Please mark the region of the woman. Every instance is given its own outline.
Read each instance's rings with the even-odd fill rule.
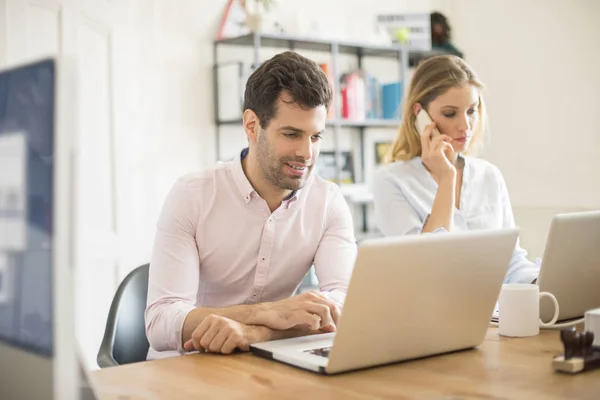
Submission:
[[[451,55],[442,55],[423,60],[415,70],[404,106],[403,119],[398,136],[387,155],[387,164],[377,172],[374,181],[375,214],[378,227],[385,236],[417,234],[443,230],[450,231],[486,229],[511,228],[515,225],[507,188],[499,170],[487,161],[465,155],[481,138],[486,127],[485,109],[481,93],[483,87],[472,69],[461,58]],[[505,282],[531,283],[536,281],[540,269],[526,258],[526,252],[517,243],[506,277]],[[415,128],[415,119],[420,110],[425,109],[433,121],[420,135]]]

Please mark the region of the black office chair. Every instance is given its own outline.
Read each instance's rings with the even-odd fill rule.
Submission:
[[[113,299],[107,320],[104,336],[97,355],[97,364],[103,368],[138,362],[145,361],[149,347],[145,331],[145,325],[144,314],[146,306],[148,284],[149,264],[145,264],[131,271],[120,284]]]

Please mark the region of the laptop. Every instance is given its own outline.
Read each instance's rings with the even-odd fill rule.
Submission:
[[[559,321],[563,321],[584,316],[585,311],[600,307],[600,211],[589,211],[564,214],[557,214],[552,220],[541,265],[538,283],[540,291],[550,292],[557,298],[559,305]],[[540,305],[540,316],[543,321],[550,321],[554,314],[553,303],[546,298],[542,298]]]
[[[251,352],[256,355],[322,374],[332,374],[473,348],[482,343],[518,238],[518,229],[508,229],[380,238],[367,240],[361,243],[351,279],[343,312],[337,326],[337,332],[251,344]]]

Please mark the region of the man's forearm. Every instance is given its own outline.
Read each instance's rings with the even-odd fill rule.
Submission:
[[[252,343],[256,343],[274,340],[305,336],[318,333],[323,333],[318,331],[314,331],[308,328],[294,328],[286,330],[276,330],[269,328],[265,326],[255,326],[257,336],[253,338]]]
[[[189,312],[185,319],[182,331],[182,343],[186,343],[192,336],[197,327],[210,315],[217,315],[250,326],[254,326],[260,341],[275,340],[289,337],[302,336],[314,333],[329,331],[334,328],[340,313],[339,309],[333,301],[320,294],[312,292],[308,292],[303,294],[275,302],[268,302],[251,305],[239,305],[222,308],[196,308]]]
[[[182,343],[186,343],[190,339],[193,332],[203,319],[212,314],[222,316],[236,321],[254,327],[254,337],[249,339],[254,343],[303,336],[320,332],[314,331],[307,327],[301,328],[295,328],[284,330],[280,330],[272,329],[259,323],[260,319],[260,314],[264,308],[263,304],[258,304],[254,305],[241,305],[223,308],[196,308],[189,313],[184,322],[184,327],[182,331]]]
[[[254,325],[259,323],[259,315],[263,307],[261,303],[254,305],[240,305],[222,308],[207,308],[199,307],[192,310],[187,316],[184,322],[184,326],[182,332],[182,343],[184,343],[191,338],[193,332],[207,316],[212,314],[222,316],[247,325]]]

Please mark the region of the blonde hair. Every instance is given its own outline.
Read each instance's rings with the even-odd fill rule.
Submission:
[[[459,57],[451,55],[441,55],[429,58],[421,62],[414,72],[409,89],[404,101],[402,121],[397,137],[386,156],[384,161],[387,163],[410,160],[421,155],[421,138],[414,125],[416,117],[413,112],[413,106],[419,102],[423,108],[427,108],[433,100],[450,89],[467,83],[473,85],[481,91],[483,86],[476,76],[474,71]],[[487,117],[482,96],[479,93],[479,103],[478,108],[479,120],[477,125],[474,129],[473,137],[466,153],[473,148],[482,137],[487,127]]]

